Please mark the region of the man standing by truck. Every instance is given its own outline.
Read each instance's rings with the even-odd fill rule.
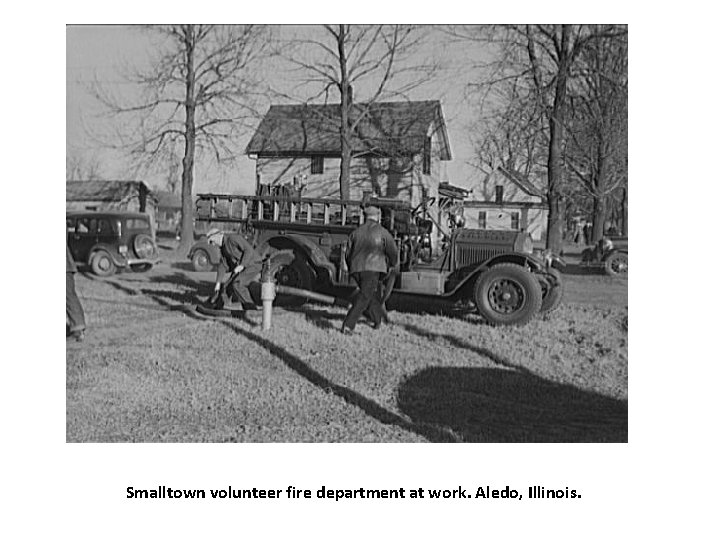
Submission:
[[[216,304],[218,309],[225,309],[233,311],[240,311],[244,309],[242,304],[254,304],[248,288],[248,285],[257,278],[262,269],[262,259],[242,234],[229,234],[217,229],[211,229],[206,235],[209,243],[220,248],[221,259],[217,269],[216,281],[212,303]],[[225,276],[228,272],[232,274],[227,282],[225,293],[230,297],[227,303],[221,297],[221,290]]]
[[[367,310],[372,322],[372,326],[377,329],[381,325],[384,313],[379,294],[379,284],[381,277],[396,265],[398,260],[398,250],[393,238],[389,232],[380,225],[381,213],[380,208],[370,206],[365,209],[365,223],[351,233],[346,254],[346,260],[350,274],[357,283],[360,290],[353,300],[352,305],[343,323],[341,330],[344,334],[352,334],[356,324],[361,315]]]

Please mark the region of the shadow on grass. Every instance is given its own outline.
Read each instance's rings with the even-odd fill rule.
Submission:
[[[457,434],[466,442],[628,442],[627,402],[577,388],[571,385],[547,381],[521,366],[517,366],[489,350],[471,345],[452,335],[436,334],[411,325],[403,325],[408,331],[430,339],[444,339],[454,347],[467,350],[486,357],[496,364],[498,368],[461,368],[435,367],[423,369],[403,381],[397,391],[398,407],[416,423],[431,424],[446,428]]]
[[[448,429],[418,422],[413,422],[383,407],[374,401],[351,389],[333,382],[315,370],[296,356],[267,339],[232,324],[225,323],[239,335],[259,345],[268,351],[281,361],[290,369],[321,390],[331,393],[342,399],[347,403],[362,410],[367,415],[384,424],[396,426],[421,436],[432,442],[457,442],[457,437]]]
[[[190,317],[200,320],[207,321],[211,320],[224,325],[238,335],[261,346],[272,354],[294,372],[318,388],[326,392],[330,392],[342,399],[347,403],[362,410],[367,415],[384,424],[396,426],[421,436],[432,442],[457,442],[459,438],[451,431],[444,428],[410,421],[400,415],[386,409],[374,401],[351,389],[333,382],[325,377],[293,354],[269,340],[236,325],[231,318],[210,318],[197,313],[191,305],[178,306],[172,303],[173,298],[161,291],[143,290],[144,294],[170,311],[180,310]],[[257,327],[257,323],[247,320],[244,313],[239,317],[244,319],[244,323]]]
[[[466,442],[627,442],[627,403],[579,389],[573,386],[551,382],[525,372],[498,368],[460,368],[434,367],[422,370],[404,381],[397,392],[399,409],[416,422],[443,426],[458,434]]]

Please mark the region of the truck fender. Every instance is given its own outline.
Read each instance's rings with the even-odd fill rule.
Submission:
[[[331,282],[334,282],[334,278],[336,271],[335,265],[329,261],[322,250],[315,243],[303,236],[291,234],[277,235],[267,239],[258,251],[264,251],[269,245],[278,249],[291,249],[296,250],[303,254],[315,268],[316,272],[327,273]]]
[[[461,291],[464,287],[471,286],[479,275],[488,269],[500,263],[508,263],[515,264],[522,267],[528,267],[532,273],[545,273],[545,268],[541,261],[535,257],[526,254],[514,252],[516,253],[505,253],[489,259],[484,263],[479,265],[466,275],[451,291],[447,291],[444,296],[451,296]]]

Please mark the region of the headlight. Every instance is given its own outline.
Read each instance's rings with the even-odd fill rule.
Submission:
[[[118,248],[118,252],[121,254],[125,255],[128,251],[128,247],[124,245],[120,245]]]

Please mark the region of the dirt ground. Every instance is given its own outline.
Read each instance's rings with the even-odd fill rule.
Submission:
[[[196,314],[191,305],[211,292],[213,273],[193,273],[185,261],[168,258],[148,273],[123,273],[104,280],[78,273],[77,286],[90,326],[84,343],[67,342],[67,441],[282,442],[410,442],[414,441],[521,442],[627,441],[627,280],[582,272],[571,264],[567,269],[565,302],[554,314],[540,317],[521,329],[488,327],[477,314],[464,308],[433,309],[402,298],[391,302],[391,323],[376,331],[361,323],[355,336],[344,336],[338,331],[346,309],[310,303],[294,309],[275,308],[273,329],[262,331],[260,311],[248,312],[241,318],[210,320]]]

